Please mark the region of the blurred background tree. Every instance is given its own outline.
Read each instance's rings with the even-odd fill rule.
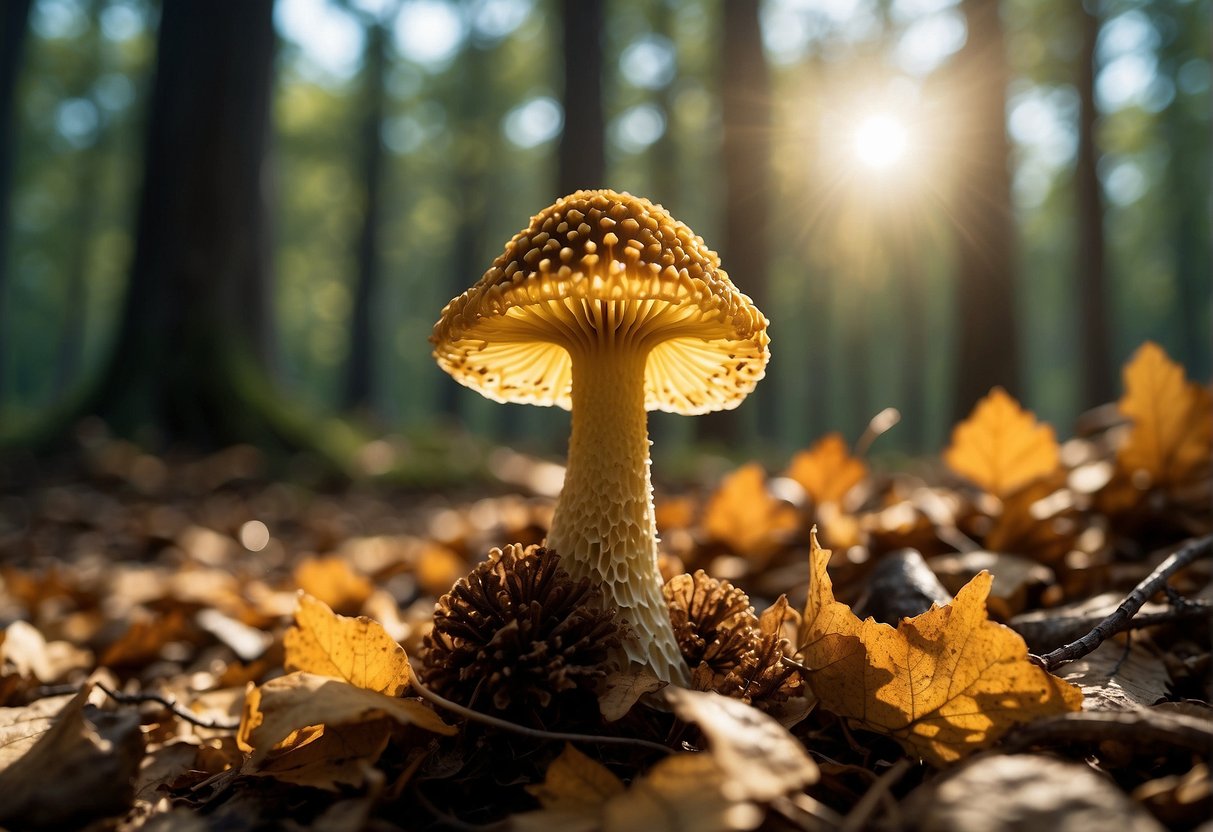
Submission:
[[[740,453],[744,445],[783,454],[832,429],[856,439],[877,410],[896,406],[905,418],[877,447],[906,454],[937,450],[956,414],[997,383],[1064,429],[1080,411],[1116,395],[1115,369],[1144,338],[1157,339],[1199,379],[1210,376],[1210,0],[747,0],[595,0],[288,0],[209,3],[178,49],[165,49],[180,5],[141,0],[35,0],[5,3],[0,18],[0,424],[7,433],[65,407],[101,412],[123,434],[205,443],[266,436],[235,414],[272,405],[312,417],[350,414],[389,433],[420,437],[464,430],[546,453],[563,450],[563,413],[485,403],[435,368],[425,339],[444,302],[474,281],[530,215],[572,187],[609,186],[655,197],[718,249],[740,288],[760,298],[771,321],[773,360],[757,400],[728,418],[653,421],[660,455],[701,437]],[[216,109],[207,103],[255,91],[229,79],[240,67],[220,32],[255,9],[269,21],[256,52],[272,70],[262,104]],[[242,155],[224,148],[264,124],[266,152],[228,177]],[[166,102],[176,102],[173,139],[160,134]],[[195,71],[169,73],[188,50]],[[231,317],[208,317],[222,296]],[[152,395],[154,378],[178,391]]]

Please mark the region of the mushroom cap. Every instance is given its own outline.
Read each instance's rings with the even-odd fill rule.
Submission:
[[[768,357],[767,320],[747,296],[739,292],[704,241],[660,206],[627,193],[599,190],[575,192],[540,212],[511,241],[478,283],[446,305],[430,337],[438,364],[460,383],[495,401],[571,407],[572,353],[609,347],[645,350],[645,407],[684,415],[736,408],[764,375]]]

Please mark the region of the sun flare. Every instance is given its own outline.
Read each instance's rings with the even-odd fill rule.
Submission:
[[[853,147],[856,158],[866,167],[875,170],[888,169],[905,157],[909,144],[909,133],[904,123],[889,114],[872,114],[862,119],[855,130]]]

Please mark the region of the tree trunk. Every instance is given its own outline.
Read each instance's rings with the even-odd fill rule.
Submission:
[[[17,120],[15,116],[16,90],[22,64],[32,0],[8,0],[0,5],[0,339],[5,332],[5,300],[8,289],[8,249],[13,163],[17,131]],[[3,375],[4,362],[0,361],[0,406],[3,405],[6,380]]]
[[[731,0],[723,4],[721,64],[722,150],[725,184],[725,224],[721,248],[722,263],[738,289],[752,298],[757,306],[768,312],[768,242],[764,234],[771,197],[770,180],[771,119],[770,78],[761,40],[759,0]],[[743,438],[742,421],[737,411],[721,411],[697,419],[700,439],[733,445]],[[762,436],[773,436],[776,405],[773,386],[757,388],[748,406],[755,415]]]
[[[1096,46],[1100,25],[1099,19],[1082,4],[1076,4],[1075,9],[1080,18],[1082,35],[1077,84],[1080,96],[1079,130],[1075,179],[1077,211],[1077,280],[1083,386],[1081,407],[1086,409],[1115,399],[1115,371],[1109,334],[1108,293],[1105,263],[1104,222],[1104,205],[1097,169],[1096,122],[1098,117],[1094,97]]]
[[[363,118],[361,128],[361,179],[363,190],[362,223],[357,243],[357,267],[350,327],[350,342],[342,404],[348,409],[367,409],[371,406],[374,387],[374,337],[373,312],[379,284],[379,228],[381,221],[382,186],[384,155],[381,134],[385,110],[387,61],[387,23],[372,19],[368,22],[363,75]]]
[[[274,44],[271,0],[254,0],[225,4],[221,14],[210,0],[176,0],[163,6],[133,267],[114,352],[88,410],[104,417],[117,432],[147,441],[214,447],[238,441],[277,445],[283,438],[264,403],[272,398],[260,364],[269,343],[267,296],[269,260],[264,161],[267,151]]]
[[[964,0],[962,4],[969,34],[954,64],[958,120],[956,153],[952,154],[955,179],[952,215],[957,225],[958,269],[956,280],[958,328],[955,415],[962,418],[991,387],[1001,386],[1021,398],[1015,286],[1015,228],[1010,191],[1009,146],[1005,126],[1006,92],[1008,73],[998,0]]]
[[[92,146],[79,154],[77,161],[79,171],[73,196],[75,203],[72,224],[74,239],[68,261],[64,292],[64,322],[58,346],[55,369],[55,393],[61,393],[75,382],[84,357],[85,329],[87,325],[88,283],[91,244],[97,225],[103,159],[109,125],[103,115]],[[77,92],[92,102],[100,114],[103,110],[88,90],[103,70],[104,37],[100,30],[101,0],[91,0],[87,13],[93,30],[90,36],[88,60],[81,74],[82,82]]]
[[[603,108],[602,77],[603,49],[602,40],[604,0],[562,0],[564,75],[563,109],[564,123],[559,149],[558,191],[561,196],[581,189],[605,187],[605,128]]]

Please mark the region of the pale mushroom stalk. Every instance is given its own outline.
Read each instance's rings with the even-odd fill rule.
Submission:
[[[671,627],[657,563],[657,539],[653,507],[644,383],[647,348],[625,333],[616,341],[613,328],[606,327],[606,342],[570,351],[572,378],[572,426],[565,480],[546,543],[562,556],[562,564],[575,578],[590,577],[616,606],[626,611],[631,625],[649,636],[641,643],[633,639],[624,643],[630,659],[653,669],[661,678],[686,684],[688,674]],[[596,302],[602,316],[610,316],[611,301]]]
[[[632,630],[623,647],[627,659],[650,669],[665,681],[687,683],[689,673],[678,648],[661,590],[645,412],[656,409],[689,415],[736,407],[762,378],[769,355],[766,318],[732,284],[714,251],[661,207],[623,192],[580,190],[534,216],[477,284],[447,305],[431,336],[437,362],[458,381],[497,401],[557,406],[572,410],[572,432],[565,483],[546,543],[575,577],[590,577]]]

